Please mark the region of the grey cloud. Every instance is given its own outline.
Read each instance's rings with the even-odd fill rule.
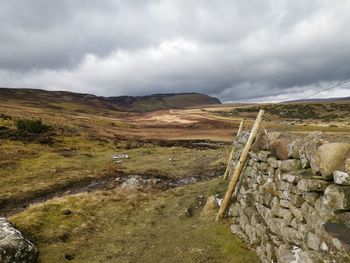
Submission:
[[[0,17],[0,86],[25,87],[66,90],[104,95],[137,95],[166,92],[202,92],[217,96],[225,101],[269,99],[291,96],[298,97],[309,94],[342,80],[350,78],[350,51],[350,35],[348,31],[350,24],[350,2],[338,0],[332,1],[321,0],[299,1],[286,0],[194,1],[183,0],[145,1],[84,0],[45,1],[5,0],[1,2]],[[346,96],[350,95],[350,89],[345,87],[334,92]]]

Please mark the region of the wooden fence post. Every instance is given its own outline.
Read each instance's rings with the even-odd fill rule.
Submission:
[[[235,171],[230,181],[227,192],[226,193],[221,206],[217,215],[215,221],[218,221],[224,217],[229,204],[231,198],[238,180],[244,166],[250,149],[252,144],[253,143],[258,131],[264,112],[264,110],[260,110],[253,127],[249,137],[240,157],[239,161],[235,169]]]
[[[229,158],[228,159],[227,165],[223,178],[225,181],[228,177],[231,165],[231,162],[233,158],[233,153],[234,155],[235,149],[233,145]],[[242,120],[240,123],[239,130],[238,128],[237,136],[238,136],[242,133],[243,125],[244,121]]]
[[[243,127],[244,122],[243,119],[240,123],[239,130],[238,128],[237,135],[236,134],[237,137],[241,135]]]

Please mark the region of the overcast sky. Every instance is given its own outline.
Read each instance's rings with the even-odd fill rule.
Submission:
[[[157,1],[135,0],[61,0],[57,1],[39,0],[0,0],[0,86],[18,88],[38,88],[50,90],[65,90],[107,96],[132,95],[143,95],[155,93],[200,92],[215,96],[224,101],[274,101],[304,97],[350,78],[350,0],[309,0],[305,1],[285,0],[167,0]],[[316,97],[330,97],[350,96],[350,84],[321,94]]]

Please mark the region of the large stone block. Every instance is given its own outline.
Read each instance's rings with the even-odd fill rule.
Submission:
[[[292,183],[298,183],[301,179],[306,178],[312,177],[313,175],[312,170],[310,169],[304,169],[302,170],[294,171],[285,173],[281,175],[282,180]]]
[[[302,194],[304,192],[317,191],[321,192],[325,190],[330,183],[326,181],[322,180],[314,179],[302,179],[298,182],[297,186],[298,192],[299,190]]]
[[[317,162],[316,157],[317,148],[321,145],[327,142],[326,139],[326,135],[321,132],[313,132],[311,133],[303,139],[303,146],[299,151],[301,163],[303,168],[307,168],[310,166],[313,172],[316,174],[319,172],[319,167]]]
[[[254,142],[251,147],[252,151],[257,152],[263,150],[269,150],[270,148],[268,136],[264,133],[258,133]]]
[[[292,157],[292,156],[296,154],[297,150],[297,145],[301,145],[301,143],[296,143],[295,141],[299,139],[298,137],[292,134],[281,134],[274,140],[270,141],[270,147],[272,152],[277,158],[281,160],[285,160]]]
[[[345,186],[333,185],[329,185],[326,189],[323,197],[323,201],[324,205],[330,209],[334,210],[343,209],[350,209],[350,186]]]
[[[348,143],[326,143],[328,144],[324,144],[317,148],[317,154],[316,156],[317,164],[321,173],[322,177],[327,178],[332,178],[332,175],[334,171],[338,169],[338,167],[342,166],[345,160],[347,154],[350,149],[350,144]]]
[[[300,138],[298,138],[294,140],[287,145],[287,149],[288,155],[290,158],[299,159],[300,157],[300,150],[302,149],[303,145],[303,140]]]
[[[31,242],[24,238],[20,232],[14,228],[10,222],[4,218],[0,218],[0,262],[22,263],[23,262],[29,263],[33,263],[37,261],[38,252],[35,246]]]
[[[284,160],[280,162],[279,163],[279,168],[281,171],[282,172],[290,172],[300,170],[302,168],[300,160],[296,159],[287,159],[289,160]]]

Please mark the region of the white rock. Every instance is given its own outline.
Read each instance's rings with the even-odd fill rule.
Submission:
[[[349,173],[341,171],[338,171],[338,170],[333,173],[334,181],[336,184],[343,185],[350,185],[350,177]]]

